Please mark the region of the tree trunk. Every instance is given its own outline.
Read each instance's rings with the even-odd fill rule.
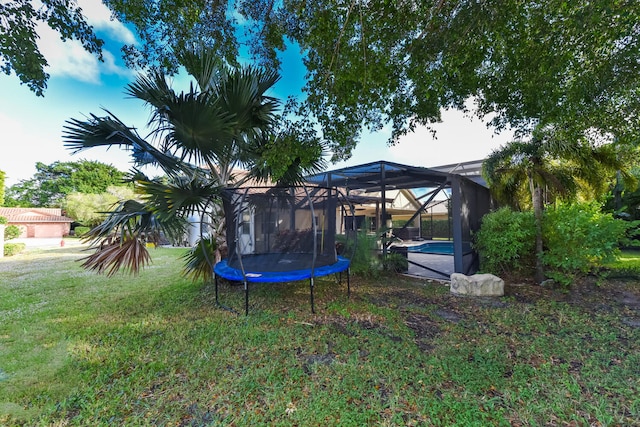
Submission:
[[[544,269],[542,261],[543,251],[542,221],[543,209],[542,188],[538,185],[534,183],[532,178],[530,178],[530,182],[532,197],[532,201],[534,213],[536,234],[536,246],[535,244],[536,257],[534,279],[539,285],[545,278]]]

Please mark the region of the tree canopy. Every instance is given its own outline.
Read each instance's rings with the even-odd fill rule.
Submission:
[[[250,53],[263,64],[278,66],[276,51],[285,49],[287,39],[298,45],[308,73],[304,97],[298,100],[299,113],[317,120],[337,159],[347,157],[357,143],[363,128],[378,130],[390,123],[392,127],[391,143],[417,126],[439,121],[442,107],[464,108],[467,101],[473,98],[479,116],[492,115],[495,129],[513,128],[517,134],[528,136],[538,126],[553,125],[564,130],[567,139],[583,137],[586,132],[601,138],[637,144],[640,127],[639,108],[640,6],[635,0],[545,0],[488,2],[463,0],[449,1],[436,0],[397,2],[343,0],[293,1],[254,0],[231,3],[200,1],[182,2],[176,19],[156,8],[126,8],[120,2],[109,2],[111,7],[121,11],[119,17],[136,25],[140,35],[159,34],[164,37],[162,22],[179,19],[192,28],[188,33],[216,46],[228,56],[241,42],[247,44]],[[176,38],[165,47],[150,44],[160,56],[181,45]],[[235,45],[227,30],[231,24],[238,24]],[[215,21],[218,25],[205,36],[206,26]],[[189,10],[191,21],[181,18]],[[187,36],[178,36],[187,41],[195,40]],[[242,18],[236,22],[229,16]]]
[[[80,41],[85,50],[96,55],[102,60],[102,47],[105,42],[96,37],[91,26],[87,22],[77,2],[73,0],[9,0],[0,3],[0,70],[8,75],[13,71],[23,84],[27,85],[36,94],[42,96],[47,86],[48,74],[44,69],[48,64],[46,59],[40,51],[36,42],[39,37],[37,33],[37,26],[42,23],[47,25],[57,32],[63,40],[75,39]]]
[[[23,180],[9,188],[6,195],[6,205],[11,206],[36,207],[61,207],[64,203],[66,196],[72,193],[98,194],[106,192],[108,187],[114,185],[122,185],[125,173],[110,165],[95,161],[81,160],[76,162],[55,162],[49,165],[40,162],[36,163],[36,172],[31,179]]]
[[[562,0],[527,1],[509,0],[498,2],[459,1],[383,2],[329,1],[306,2],[293,0],[272,14],[272,21],[282,24],[282,32],[300,44],[309,74],[306,89],[308,94],[307,107],[314,112],[329,139],[338,142],[346,154],[351,149],[362,124],[376,130],[390,122],[392,126],[391,143],[416,126],[439,120],[441,107],[464,108],[467,99],[474,99],[478,115],[494,114],[492,124],[498,129],[512,127],[518,134],[529,136],[534,129],[552,124],[564,130],[568,137],[578,138],[591,130],[637,144],[640,121],[638,117],[640,6],[636,1],[580,0],[569,2]],[[263,18],[265,27],[276,24]]]
[[[335,158],[348,158],[365,127],[375,131],[391,124],[391,143],[417,126],[439,121],[441,108],[465,108],[469,99],[474,100],[477,115],[491,115],[495,129],[512,128],[520,135],[529,136],[535,127],[552,125],[566,133],[566,139],[588,136],[637,145],[640,132],[639,102],[640,6],[635,0],[507,0],[496,2],[466,0],[382,1],[346,0],[293,0],[279,3],[272,0],[185,0],[180,2],[103,0],[118,19],[135,27],[141,45],[124,47],[123,51],[130,66],[159,67],[170,72],[177,70],[181,51],[202,44],[233,65],[241,52],[249,52],[256,61],[273,69],[279,66],[277,53],[292,43],[298,47],[308,72],[304,95],[297,100],[297,112],[318,122],[325,140],[330,143]],[[70,6],[73,2],[43,1],[44,10],[36,13],[28,0],[16,0],[2,5],[3,29],[20,54],[2,50],[5,73],[13,67],[20,75],[42,78],[37,69],[44,63],[33,42],[33,18],[53,23],[62,35],[80,37],[87,49],[98,52],[100,44],[85,24],[77,6],[64,13],[57,5]]]

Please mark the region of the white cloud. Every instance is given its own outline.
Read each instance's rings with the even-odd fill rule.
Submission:
[[[112,18],[110,10],[103,4],[101,0],[78,0],[78,3],[82,10],[86,18],[88,23],[98,30],[106,32],[111,39],[126,44],[135,44],[136,40],[135,36],[127,27],[117,20]]]
[[[114,55],[108,51],[103,51],[103,58],[104,62],[101,64],[104,68],[106,73],[110,74],[114,74],[123,77],[131,79],[135,77],[136,73],[134,70],[117,65]]]
[[[386,126],[381,131],[371,134],[364,134],[349,160],[330,165],[330,169],[338,168],[383,160],[408,165],[426,167],[432,167],[455,163],[479,160],[485,158],[495,149],[513,139],[513,132],[504,132],[497,135],[480,119],[467,117],[463,112],[456,110],[442,111],[442,122],[430,125],[436,132],[435,138],[427,127],[419,127],[413,132],[401,138],[398,144],[390,147],[386,144],[391,133],[390,127]]]
[[[115,56],[103,47],[103,63],[95,55],[87,52],[79,41],[75,40],[62,41],[59,34],[43,22],[37,25],[37,32],[40,37],[38,41],[38,46],[48,63],[47,72],[54,76],[67,76],[86,83],[101,84],[101,74],[112,74],[129,78],[133,76],[133,71],[118,65]],[[108,30],[109,36],[121,42],[130,43],[135,41],[133,34],[120,23],[110,19],[110,11],[98,0],[81,0],[80,3],[89,23],[97,29],[102,28]]]
[[[389,160],[400,163],[411,164],[418,164],[422,166],[432,166],[483,159],[500,146],[513,139],[513,132],[504,132],[496,135],[492,129],[487,127],[483,120],[467,117],[463,112],[456,110],[448,110],[442,112],[442,122],[433,124],[432,128],[436,131],[435,137],[427,127],[420,127],[414,132],[402,137],[397,145],[389,148]]]
[[[99,61],[96,56],[85,51],[80,42],[73,40],[62,41],[57,33],[45,24],[38,25],[38,33],[40,37],[38,45],[42,53],[45,57],[49,65],[46,70],[53,76],[69,76],[84,82],[95,83],[100,83],[100,72]]]

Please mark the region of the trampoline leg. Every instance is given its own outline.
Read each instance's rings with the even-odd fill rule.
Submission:
[[[315,314],[314,303],[314,282],[313,278],[314,277],[310,278],[310,296],[311,310],[313,314]]]
[[[347,282],[348,298],[350,298],[350,268],[348,268],[347,271]]]
[[[218,291],[218,276],[216,275],[214,276],[215,292],[215,301],[217,305],[221,305],[219,304]]]
[[[248,315],[249,305],[249,288],[248,283],[245,279],[244,283],[245,297],[245,315]]]

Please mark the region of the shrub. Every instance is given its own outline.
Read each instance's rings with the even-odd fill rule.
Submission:
[[[496,274],[513,273],[531,273],[535,260],[535,224],[532,212],[515,212],[506,206],[484,216],[482,222],[480,230],[474,234],[474,246],[480,257],[480,267],[482,271]]]
[[[17,254],[21,252],[26,248],[26,244],[22,243],[5,243],[4,246],[4,256],[12,256]]]
[[[379,272],[381,268],[380,261],[378,255],[378,239],[376,235],[371,235],[364,231],[358,231],[356,240],[350,244],[355,244],[355,248],[345,248],[346,253],[353,251],[350,267],[352,273],[367,277],[375,277]]]
[[[90,227],[82,226],[76,226],[74,229],[75,236],[77,237],[81,237],[85,234],[89,232],[91,228]]]
[[[621,220],[614,219],[611,214],[602,213],[599,206],[594,203],[576,203],[574,204],[562,204],[554,209],[546,209],[543,220],[543,233],[545,244],[545,251],[543,255],[543,262],[548,276],[562,284],[568,284],[576,278],[594,271],[598,267],[605,263],[613,261],[619,253],[618,245],[625,236],[629,224]]]
[[[388,253],[382,260],[382,270],[397,273],[403,273],[408,271],[408,260],[406,256],[399,253]]]
[[[2,216],[0,216],[0,225],[5,224],[9,223],[8,222],[7,218]]]
[[[7,225],[5,229],[4,234],[4,238],[5,240],[9,240],[14,239],[20,236],[20,229],[18,226],[14,225]]]

